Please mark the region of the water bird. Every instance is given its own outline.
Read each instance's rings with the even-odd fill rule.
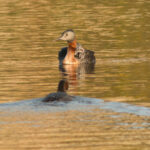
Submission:
[[[62,79],[61,81],[60,79],[60,83],[59,81],[57,92],[53,93],[50,94],[45,97],[42,101],[45,102],[60,101],[71,101],[73,98],[74,97],[69,95],[65,92],[68,90],[69,86],[68,81],[64,79]]]
[[[91,63],[95,64],[95,58],[94,53],[93,51],[84,49],[81,45],[82,44],[77,43],[75,34],[73,30],[71,29],[64,31],[58,39],[55,40],[62,40],[67,41],[68,45],[68,47],[65,47],[60,50],[58,56],[60,65],[63,64],[75,64],[86,63],[91,64]]]

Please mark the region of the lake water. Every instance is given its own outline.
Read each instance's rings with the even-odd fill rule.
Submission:
[[[6,0],[8,1],[1,0],[0,11],[0,104],[0,149],[53,149],[109,149],[143,149],[147,150],[150,145],[150,135],[149,128],[150,119],[148,115],[132,113],[139,109],[144,112],[144,108],[149,109],[150,103],[150,18],[150,1],[144,0],[96,0],[92,1],[66,0],[57,1],[47,0],[31,1]],[[95,68],[87,69],[85,67],[66,65],[62,68],[59,68],[57,55],[60,48],[65,47],[66,43],[62,41],[54,41],[65,29],[74,29],[78,42],[82,44],[84,48],[90,49],[95,52],[96,60]],[[62,104],[62,110],[52,105],[48,107],[44,106],[36,111],[35,107],[28,109],[29,105],[32,100],[27,101],[26,107],[21,107],[25,104],[23,100],[34,99],[34,104],[37,99],[57,90],[57,85],[62,78],[67,78],[69,82],[69,88],[68,93],[72,95],[76,95],[84,97],[90,97],[89,106],[81,102],[83,109],[78,109],[79,105],[71,104]],[[91,107],[94,98],[105,100],[107,109],[100,108],[101,102]],[[128,111],[119,111],[119,107],[126,103],[134,107],[124,106]],[[116,104],[112,105],[113,102],[120,102]],[[7,107],[3,105],[9,103]],[[135,109],[135,105],[140,106]]]

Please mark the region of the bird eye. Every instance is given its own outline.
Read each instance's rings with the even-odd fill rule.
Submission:
[[[68,36],[67,32],[66,35],[67,36]]]

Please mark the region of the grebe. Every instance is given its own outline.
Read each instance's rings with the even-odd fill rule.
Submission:
[[[68,95],[66,92],[68,90],[69,86],[67,80],[61,80],[58,85],[58,88],[56,93],[52,93],[46,96],[42,101],[44,102],[59,101],[68,101],[72,100],[73,96]]]
[[[91,63],[95,64],[95,58],[94,53],[93,51],[84,49],[81,45],[82,44],[77,43],[76,40],[75,34],[73,30],[72,29],[64,31],[61,35],[57,40],[63,40],[68,42],[68,47],[65,47],[60,50],[59,55],[59,60],[60,64],[72,64],[87,63]]]

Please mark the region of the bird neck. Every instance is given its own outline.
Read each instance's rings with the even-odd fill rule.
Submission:
[[[58,87],[57,92],[66,92],[67,89],[68,91],[68,85],[69,87],[68,82],[65,81],[64,83],[64,81],[60,81]]]
[[[68,42],[68,46],[67,53],[64,59],[63,64],[74,64],[78,63],[78,62],[74,55],[75,55],[75,52],[77,44],[76,39],[72,40],[74,41]]]
[[[60,83],[62,84],[59,84],[57,91],[58,92],[65,92],[64,85],[65,84]]]
[[[68,46],[70,49],[74,49],[75,51],[77,44],[76,39],[72,40],[74,41],[68,42]]]
[[[64,88],[62,87],[58,87],[57,92],[65,92]]]

